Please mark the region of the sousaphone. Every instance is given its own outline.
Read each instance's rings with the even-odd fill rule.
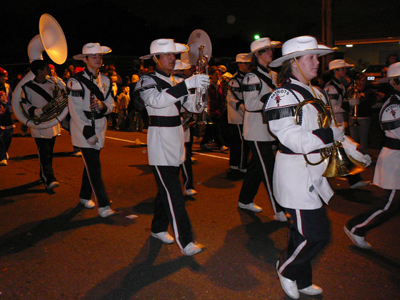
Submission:
[[[45,51],[51,60],[55,63],[61,65],[66,61],[68,51],[65,36],[58,22],[49,14],[44,14],[40,17],[39,24],[39,34],[32,38],[28,46],[28,55],[31,62],[35,60],[43,60],[42,52]],[[44,129],[52,127],[61,122],[66,116],[68,113],[67,93],[60,94],[59,97],[55,98],[47,105],[43,109],[43,114],[39,119],[30,117],[28,113],[25,111],[21,102],[21,96],[22,86],[29,81],[33,80],[35,76],[31,70],[17,85],[13,94],[12,101],[13,112],[19,121],[29,127],[36,129]],[[49,78],[57,83],[60,79],[51,77]]]

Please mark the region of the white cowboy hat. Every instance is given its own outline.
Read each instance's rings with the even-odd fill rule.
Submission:
[[[387,77],[381,79],[375,82],[380,83],[384,83],[389,81],[392,79],[400,77],[400,61],[389,66],[387,72]]]
[[[344,61],[346,60],[341,59],[337,59],[332,61],[329,63],[329,70],[337,69],[343,67],[347,68],[354,67],[354,65],[353,64],[349,64]]]
[[[191,67],[192,66],[188,63],[177,59],[175,62],[175,65],[174,70],[181,70],[190,69]]]
[[[282,44],[280,41],[271,41],[270,38],[266,37],[262,38],[261,38],[252,42],[250,48],[251,48],[251,52],[246,55],[245,58],[246,59],[252,58],[253,54],[264,49],[269,48],[274,48]]]
[[[273,61],[268,65],[271,67],[277,67],[281,66],[284,61],[297,57],[307,55],[313,54],[317,54],[320,56],[328,54],[334,51],[334,49],[328,47],[323,45],[318,45],[317,41],[314,37],[310,36],[301,36],[289,40],[284,43],[282,47],[282,57],[279,58]]]
[[[94,54],[106,54],[111,52],[112,51],[111,48],[110,48],[106,46],[102,46],[98,43],[89,43],[84,45],[82,50],[82,54],[80,54],[73,56],[74,59],[79,60],[83,60],[83,58],[89,55]]]
[[[161,54],[170,53],[178,54],[189,50],[189,47],[186,45],[178,43],[175,43],[173,39],[157,39],[152,42],[150,46],[150,54],[143,56],[142,56],[138,59],[148,59],[152,57],[153,56]]]
[[[246,56],[249,54],[245,53],[240,53],[236,55],[236,59],[235,63],[251,63],[252,59],[250,56],[250,58],[246,58]]]

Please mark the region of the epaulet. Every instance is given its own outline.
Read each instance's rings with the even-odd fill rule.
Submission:
[[[384,130],[392,130],[397,128],[400,127],[400,100],[397,95],[392,95],[385,103],[382,108],[380,114],[380,118],[381,128]]]
[[[240,87],[240,84],[236,77],[231,78],[228,82],[228,85],[231,87]]]
[[[135,91],[141,91],[147,89],[152,88],[157,86],[157,82],[154,80],[153,76],[152,76],[148,74],[141,76],[135,87]]]
[[[243,79],[242,84],[247,85],[249,85],[260,84],[261,82],[260,78],[255,74],[251,72],[249,73],[247,73]]]
[[[84,90],[82,84],[75,78],[73,77],[69,79],[67,83],[67,88],[69,95],[73,96],[74,97],[83,97],[84,93]]]
[[[295,114],[295,110],[298,104],[298,100],[296,98],[295,94],[291,91],[283,87],[277,89],[272,93],[270,95],[265,104],[263,111],[264,122],[280,119],[288,117],[293,117]],[[293,98],[290,96],[294,96]]]

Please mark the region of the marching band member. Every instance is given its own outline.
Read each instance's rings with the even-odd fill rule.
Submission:
[[[2,68],[0,68],[0,166],[7,166],[8,154],[7,152],[10,146],[12,139],[13,131],[15,127],[12,117],[13,112],[11,103],[12,97],[12,90],[10,86],[6,81],[8,80],[8,72]]]
[[[181,185],[179,178],[180,166],[185,160],[184,139],[180,113],[181,105],[192,112],[202,112],[196,108],[195,95],[189,95],[188,90],[192,88],[204,90],[208,88],[209,80],[208,75],[195,75],[187,79],[175,78],[171,73],[175,66],[175,55],[187,51],[188,47],[182,44],[176,43],[171,39],[157,39],[150,44],[150,54],[140,57],[140,59],[153,59],[156,64],[156,68],[154,73],[142,76],[136,86],[136,91],[140,91],[140,96],[143,100],[147,111],[150,117],[150,124],[147,138],[149,163],[152,167],[158,189],[158,193],[155,202],[154,216],[151,227],[151,235],[167,244],[171,244],[175,241],[167,231],[169,224],[171,224],[178,245],[184,255],[191,256],[202,251],[202,246],[194,243],[194,239],[190,222],[185,206]]]
[[[80,149],[84,163],[84,167],[80,192],[80,202],[87,208],[91,209],[98,205],[98,214],[103,218],[115,214],[115,211],[110,208],[110,200],[107,195],[101,172],[100,152],[104,145],[107,126],[107,120],[106,115],[111,113],[114,106],[114,102],[112,92],[112,83],[109,77],[100,73],[100,68],[103,63],[103,55],[111,52],[110,47],[102,46],[98,43],[88,43],[83,46],[82,54],[75,55],[74,59],[83,61],[86,65],[85,70],[75,75],[69,79],[67,85],[69,92],[68,106],[71,117],[70,125],[70,129],[72,144]],[[93,192],[96,204],[91,200]]]
[[[382,129],[384,130],[386,139],[377,161],[374,174],[373,183],[382,189],[382,193],[380,201],[376,207],[357,216],[348,221],[344,227],[345,232],[356,246],[365,249],[369,249],[373,247],[364,239],[367,232],[387,221],[396,213],[400,211],[400,114],[400,63],[396,63],[389,66],[386,78],[379,80],[378,83],[389,82],[393,89],[392,94],[384,104],[380,112],[379,119]]]
[[[272,180],[275,158],[273,150],[273,144],[277,139],[269,132],[268,125],[263,123],[262,109],[265,101],[269,93],[273,92],[277,85],[276,80],[277,74],[269,69],[269,65],[273,58],[273,49],[282,43],[277,41],[272,41],[268,38],[262,38],[251,43],[251,52],[246,57],[247,59],[253,57],[253,60],[256,64],[256,68],[245,75],[242,84],[243,96],[245,109],[243,127],[243,135],[252,153],[251,160],[248,167],[240,193],[238,206],[243,209],[247,209],[256,212],[261,212],[262,208],[255,204],[253,201],[258,191],[259,185],[263,182],[267,190],[274,212],[274,219],[282,222],[287,221],[285,214],[279,204],[276,202],[273,191]]]
[[[31,117],[40,117],[43,113],[43,107],[57,97],[60,93],[65,91],[65,84],[60,80],[58,81],[49,77],[52,74],[48,63],[43,60],[34,60],[30,65],[32,73],[36,76],[33,80],[27,82],[22,86],[21,97],[21,101],[25,111],[27,111]],[[54,171],[52,166],[53,158],[53,151],[56,138],[59,133],[60,135],[60,123],[52,127],[44,129],[37,129],[31,128],[31,136],[35,138],[38,150],[40,165],[40,177],[47,189],[53,189],[59,186],[59,184],[54,175]]]
[[[328,94],[337,123],[343,124],[346,128],[348,125],[348,113],[345,108],[348,107],[347,94],[346,88],[343,83],[346,78],[347,69],[355,66],[347,63],[342,59],[337,59],[329,62],[329,69],[333,77],[324,87],[325,92]],[[369,185],[371,181],[363,181],[360,174],[346,176],[350,186],[353,189]]]
[[[317,76],[319,64],[318,57],[333,52],[331,48],[318,44],[315,38],[310,36],[301,36],[287,41],[283,44],[281,57],[271,62],[270,66],[277,67],[282,65],[279,77],[281,86],[271,94],[266,103],[265,112],[265,117],[268,121],[270,130],[280,140],[282,150],[277,153],[273,184],[276,199],[290,217],[290,235],[287,248],[282,252],[277,264],[277,271],[284,292],[294,299],[299,299],[299,292],[309,295],[322,294],[322,289],[313,284],[311,261],[329,240],[329,223],[325,214],[324,203],[328,203],[333,194],[332,190],[326,178],[322,176],[328,164],[327,159],[316,165],[306,164],[303,154],[307,154],[308,159],[313,163],[320,159],[319,149],[332,146],[334,141],[344,141],[344,127],[319,128],[317,106],[311,105],[304,105],[301,111],[300,123],[296,124],[293,119],[296,107],[305,99],[316,98],[327,104],[327,100],[324,93],[310,84],[311,80]],[[367,162],[369,157],[360,156]]]
[[[241,53],[236,56],[236,62],[238,66],[238,70],[228,82],[227,104],[228,116],[228,121],[231,134],[230,157],[229,164],[231,169],[240,171],[245,173],[247,170],[247,161],[249,149],[247,144],[244,139],[243,134],[243,122],[245,109],[242,91],[242,82],[244,77],[249,70],[251,58],[244,58],[248,53]]]

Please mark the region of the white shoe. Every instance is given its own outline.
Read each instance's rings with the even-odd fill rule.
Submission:
[[[354,189],[366,186],[370,184],[372,182],[370,181],[360,181],[350,186],[351,189]]]
[[[7,166],[7,161],[8,160],[4,159],[0,161],[0,166]]]
[[[255,212],[262,212],[262,208],[255,204],[253,202],[248,204],[244,204],[240,202],[238,202],[239,209],[240,208],[245,209]]]
[[[196,244],[192,242],[190,242],[185,248],[181,250],[182,254],[186,256],[192,256],[203,251],[203,248],[204,246],[200,244]]]
[[[56,181],[51,182],[47,187],[46,185],[46,189],[53,189],[59,186],[59,183]]]
[[[115,214],[116,212],[109,207],[111,206],[108,206],[104,207],[100,207],[98,210],[98,212],[99,216],[103,217],[103,218],[111,216]]]
[[[372,249],[372,248],[371,244],[366,241],[365,238],[365,237],[358,236],[352,233],[348,230],[346,226],[344,226],[344,231],[355,245],[363,249]]]
[[[88,200],[80,198],[80,203],[82,203],[85,207],[89,209],[93,209],[95,207],[95,203],[91,200],[92,199]]]
[[[323,292],[322,288],[316,285],[312,284],[312,285],[306,288],[301,289],[298,291],[304,294],[313,296],[314,295],[318,295],[323,293]]]
[[[151,232],[151,236],[160,240],[164,243],[167,244],[172,244],[174,243],[174,239],[169,233],[165,231],[166,232],[162,232],[156,233]]]
[[[239,169],[239,171],[243,173],[247,173],[247,169]]]
[[[193,189],[187,189],[189,190],[185,190],[185,194],[189,196],[196,195],[197,193],[197,191]]]
[[[229,150],[229,147],[225,146],[223,146],[218,150],[221,152],[223,152]]]
[[[279,260],[276,265],[277,273],[280,280],[281,285],[283,290],[287,295],[293,299],[298,299],[300,296],[299,291],[297,287],[296,281],[293,281],[287,278],[283,277],[280,273],[278,269],[279,264]]]
[[[281,222],[286,222],[288,220],[284,212],[282,211],[279,212],[274,215],[274,219]]]
[[[240,167],[231,165],[230,168],[230,169],[235,170],[239,170],[239,168]]]

